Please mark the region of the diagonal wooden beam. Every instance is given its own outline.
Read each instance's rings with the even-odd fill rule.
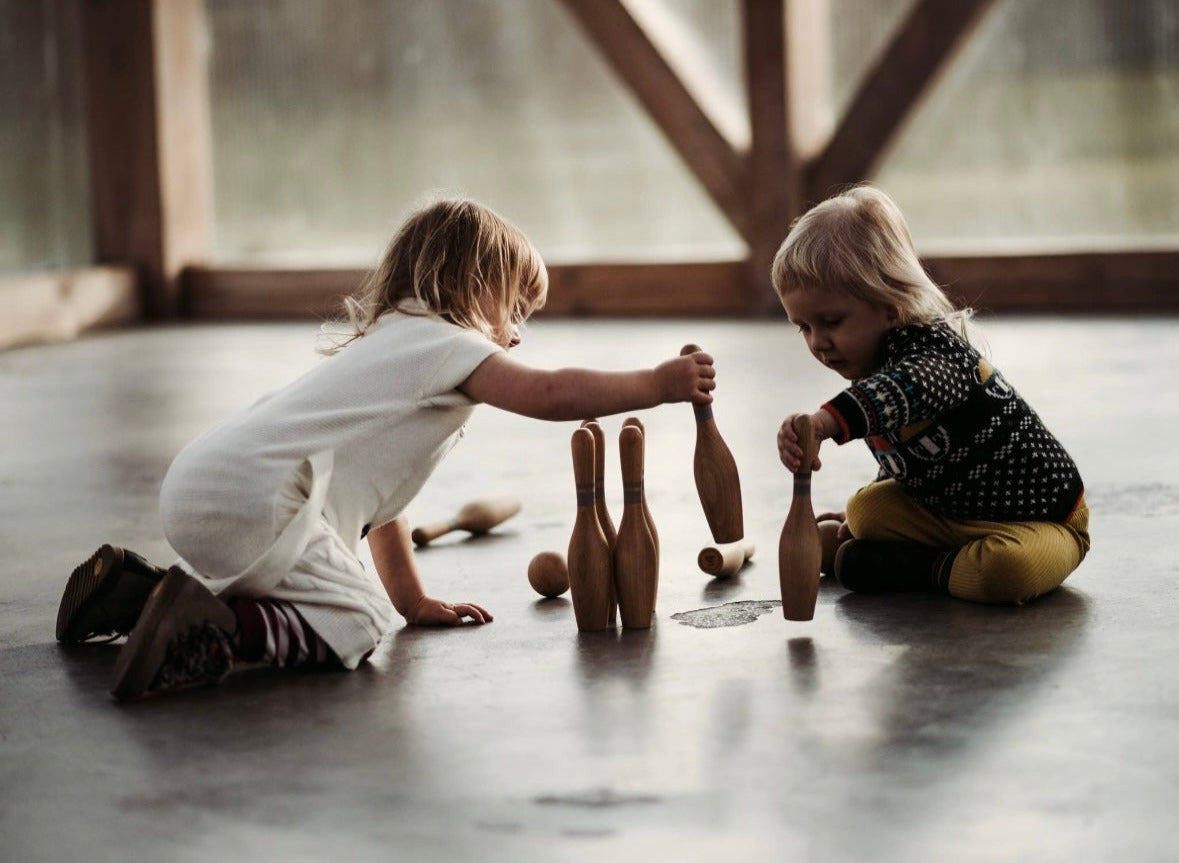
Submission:
[[[747,170],[742,157],[709,119],[664,57],[620,0],[561,0],[624,83],[634,94],[720,210],[744,240],[750,241],[752,227],[746,208],[748,185]]]
[[[979,21],[994,0],[918,0],[912,12],[899,28],[878,62],[865,76],[865,80],[823,152],[814,161],[808,171],[808,196],[813,200],[825,199],[836,187],[864,180],[899,127],[938,72]]]

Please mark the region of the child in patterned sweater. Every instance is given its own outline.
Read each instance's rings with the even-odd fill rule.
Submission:
[[[819,515],[824,543],[824,569],[848,589],[859,591],[940,591],[962,599],[990,603],[1022,603],[1057,588],[1080,563],[1090,547],[1083,483],[1074,461],[1017,392],[966,339],[969,310],[958,310],[922,269],[901,211],[885,193],[862,185],[822,202],[797,220],[776,255],[771,276],[782,305],[816,359],[852,383],[810,416],[819,441],[864,439],[879,465],[877,480],[850,496],[845,512]],[[791,415],[782,423],[777,440],[780,458],[789,471],[798,472],[802,455]]]

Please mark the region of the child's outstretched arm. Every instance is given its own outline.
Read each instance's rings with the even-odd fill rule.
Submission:
[[[688,401],[704,404],[712,402],[711,390],[715,388],[715,373],[712,356],[702,351],[668,360],[651,369],[617,372],[572,368],[553,370],[536,369],[517,362],[502,353],[489,356],[458,388],[474,400],[532,418],[557,421],[583,419],[654,407],[663,403]]]
[[[428,597],[422,587],[413,555],[410,530],[406,518],[402,515],[391,522],[369,532],[367,536],[377,573],[394,607],[410,624],[427,625],[460,625],[464,618],[470,618],[473,623],[481,624],[493,620],[492,615],[480,606],[470,603],[451,603]]]

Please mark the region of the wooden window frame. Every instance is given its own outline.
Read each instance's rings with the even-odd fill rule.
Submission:
[[[832,189],[867,178],[905,120],[995,0],[918,0],[880,55],[826,143],[811,154],[799,152],[790,95],[801,91],[791,53],[803,50],[808,36],[788,0],[740,0],[751,136],[748,146],[738,147],[716,127],[622,0],[551,0],[562,5],[653,120],[699,184],[749,248],[745,259],[694,263],[591,263],[553,266],[547,315],[749,317],[780,313],[768,285],[769,262],[793,218]],[[97,262],[125,267],[138,276],[141,314],[147,319],[185,318],[199,320],[312,318],[331,314],[365,276],[359,269],[232,269],[208,265],[211,213],[208,105],[202,43],[204,0],[108,0],[83,4]],[[1179,249],[1050,254],[946,256],[925,259],[931,274],[961,301],[993,312],[1139,312],[1179,310]]]

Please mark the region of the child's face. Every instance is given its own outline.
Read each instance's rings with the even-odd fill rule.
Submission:
[[[852,296],[841,291],[794,290],[782,297],[782,304],[791,322],[798,326],[813,356],[847,380],[854,380],[868,376],[878,369],[881,345],[885,334],[896,325],[896,314],[887,308]]]
[[[513,323],[507,323],[504,328],[500,330],[501,335],[498,343],[506,349],[510,349],[520,344],[521,339],[519,327]]]
[[[479,302],[481,312],[484,318],[494,329],[493,341],[505,349],[511,349],[520,343],[520,329],[513,321],[510,312],[495,298],[489,295],[484,295]]]

